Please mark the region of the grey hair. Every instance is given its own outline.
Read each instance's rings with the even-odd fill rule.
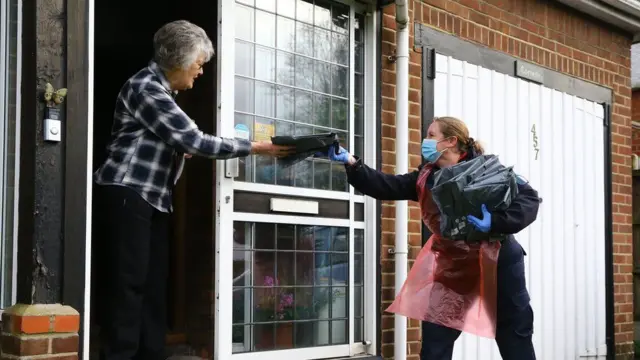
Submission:
[[[204,30],[200,27],[185,20],[178,20],[163,25],[155,34],[153,39],[154,51],[154,60],[163,70],[186,69],[194,63],[202,53],[205,57],[205,62],[208,62],[214,54],[214,49],[211,41]]]

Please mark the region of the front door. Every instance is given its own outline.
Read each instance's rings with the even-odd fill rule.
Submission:
[[[215,351],[217,359],[242,358],[315,359],[347,356],[375,351],[376,247],[375,202],[357,193],[348,185],[344,166],[321,159],[308,159],[287,169],[270,157],[251,156],[243,159],[218,161],[216,175],[216,278]],[[333,1],[295,0],[221,0],[220,7],[218,50],[219,87],[218,134],[227,137],[242,137],[256,141],[268,140],[275,135],[300,135],[333,132],[338,133],[344,147],[363,157],[367,165],[375,165],[375,28],[375,19],[363,6]]]

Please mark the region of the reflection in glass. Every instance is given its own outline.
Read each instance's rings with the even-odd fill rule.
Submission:
[[[278,50],[277,57],[277,82],[281,84],[290,85],[295,85],[295,69],[294,56],[295,55],[279,51]]]
[[[331,94],[332,67],[329,63],[318,61],[314,61],[313,84],[313,90],[327,94]]]
[[[355,76],[354,83],[355,81],[354,88],[354,102],[357,104],[363,104],[364,84],[364,80],[362,75],[360,75],[356,74]]]
[[[355,55],[354,53],[355,59],[354,58],[355,65],[355,72],[360,74],[364,73],[364,43],[356,42],[355,43]]]
[[[302,0],[297,0],[297,5],[296,20],[308,23],[313,25],[313,6],[312,1]]]
[[[272,84],[256,81],[255,84],[256,97],[255,106],[255,114],[264,116],[273,117],[275,116],[275,86]]]
[[[331,61],[331,32],[323,29],[315,28],[314,56],[318,59],[327,61]]]
[[[286,16],[290,18],[295,18],[296,0],[277,0],[277,13],[280,15]]]
[[[364,158],[364,138],[361,136],[355,136],[354,139],[354,150],[353,148],[354,153],[359,155],[362,158]]]
[[[277,47],[280,49],[292,52],[295,50],[295,22],[296,21],[279,16],[277,18]]]
[[[246,78],[236,77],[235,80],[235,109],[242,112],[253,113],[254,109],[254,81]]]
[[[339,33],[348,34],[349,30],[349,8],[347,5],[336,3],[332,3],[333,30]]]
[[[339,64],[343,65],[347,65],[349,61],[349,39],[347,35],[340,35],[342,34],[333,33],[333,40],[332,38],[333,46],[333,56],[332,61]]]
[[[348,184],[346,176],[346,170],[342,164],[332,164],[332,190],[339,191],[348,191]]]
[[[313,183],[313,164],[311,160],[305,160],[300,162],[293,165],[296,176],[295,182],[295,186],[305,188],[311,188]]]
[[[253,77],[254,73],[253,71],[254,67],[254,44],[238,40],[236,40],[235,57],[235,62],[236,74],[245,76],[249,77]]]
[[[313,60],[302,56],[296,56],[295,61],[295,76],[296,80],[295,82],[296,86],[305,89],[312,89],[313,75]]]
[[[330,108],[331,104],[330,97],[322,95],[314,95],[314,125],[329,127],[331,124],[331,113]]]
[[[271,82],[275,82],[276,61],[275,58],[275,50],[267,48],[260,46],[256,46],[256,58],[261,60],[256,62],[256,70],[255,78]]]
[[[331,178],[330,171],[331,167],[330,163],[326,160],[321,160],[319,159],[314,161],[314,189],[329,190],[331,189]]]
[[[343,146],[348,147],[349,132],[354,131],[354,147],[348,150],[361,154],[364,149],[364,36],[364,15],[358,14],[353,18],[355,62],[350,65],[349,32],[350,26],[349,6],[326,0],[247,0],[236,3],[236,14],[241,21],[237,21],[235,59],[236,74],[244,78],[236,78],[235,95],[235,110],[262,118],[273,124],[266,128],[250,119],[237,118],[236,125],[242,122],[250,129],[251,138],[265,140],[275,134],[284,135],[322,134],[328,132],[338,132]],[[240,177],[235,180],[338,191],[348,191],[344,170],[315,158],[295,166],[285,168],[276,161],[257,160],[253,155],[241,161]],[[355,116],[353,125],[349,124],[351,105]],[[354,98],[349,100],[350,86],[354,86]],[[352,77],[356,83],[350,84]]]
[[[240,19],[244,19],[244,21],[237,21],[235,27],[235,34],[236,38],[253,42],[254,40],[255,29],[254,26],[255,22],[254,17],[254,10],[253,8],[238,4],[236,4],[235,9],[235,14],[236,18]]]
[[[275,12],[276,10],[276,0],[255,0],[256,2],[255,6],[258,8],[266,10],[270,12]]]
[[[349,291],[347,277],[349,266],[347,252],[337,251],[345,246],[335,244],[348,243],[348,228],[234,222],[234,272],[233,333],[234,351],[241,348],[245,351],[261,351],[347,343]]]
[[[294,111],[295,107],[294,98],[294,89],[282,86],[277,86],[276,99],[277,99],[276,114],[277,118],[282,119],[289,120],[293,120],[295,112]],[[292,127],[284,127],[284,125],[280,127],[277,135],[290,135],[292,132]]]
[[[348,68],[341,66],[332,66],[330,74],[332,74],[332,94],[338,96],[344,97],[348,97],[348,85],[349,79],[348,72]]]
[[[335,99],[335,97],[332,101],[332,127],[335,129],[341,129],[346,130],[348,123],[348,104],[347,100]]]
[[[361,135],[361,137],[364,133],[364,112],[361,106],[355,105],[354,108],[354,134],[357,135]],[[361,156],[363,154],[361,153],[355,153]]]
[[[326,29],[330,30],[332,25],[331,12],[331,3],[327,1],[320,1],[316,0],[315,3],[314,21],[314,25]]]
[[[256,13],[256,24],[259,24],[260,30],[256,32],[256,43],[267,46],[275,47],[276,35],[276,18],[274,14],[273,14],[258,10]],[[240,22],[244,24],[244,21],[240,21]]]
[[[310,57],[314,55],[314,46],[313,42],[314,34],[314,30],[313,26],[304,24],[305,23],[296,22],[296,52]]]
[[[312,119],[312,93],[304,91],[298,90],[295,94],[295,120],[300,122],[307,123],[311,123]],[[302,132],[298,131],[297,130],[295,135],[308,135],[312,134],[312,128],[308,127],[304,127],[296,126],[296,130],[299,129],[306,129]]]

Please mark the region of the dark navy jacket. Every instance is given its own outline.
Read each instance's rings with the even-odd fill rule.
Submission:
[[[417,180],[422,166],[417,170],[407,174],[399,175],[386,174],[371,168],[364,164],[361,159],[357,159],[357,163],[352,166],[346,165],[348,181],[352,186],[364,194],[379,200],[405,200],[418,201],[417,186]],[[519,193],[506,211],[492,213],[491,232],[499,234],[515,234],[524,229],[536,220],[540,201],[538,194],[528,183],[518,184]],[[433,175],[427,179],[427,186],[431,187],[433,183]]]

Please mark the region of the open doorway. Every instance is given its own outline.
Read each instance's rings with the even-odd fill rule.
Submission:
[[[167,357],[174,355],[190,355],[208,359],[212,357],[213,337],[213,312],[212,308],[214,276],[214,227],[215,161],[193,157],[187,161],[183,174],[174,192],[174,213],[172,217],[169,283],[168,290],[168,314]],[[181,3],[165,0],[95,0],[95,65],[93,162],[95,171],[103,162],[106,156],[105,149],[110,137],[115,101],[120,88],[128,78],[147,65],[152,55],[152,41],[154,32],[167,22],[182,19],[190,21],[202,27],[215,43],[217,27],[217,5],[216,1],[188,0]],[[215,61],[211,61],[204,68],[204,73],[195,84],[194,89],[179,94],[176,102],[195,120],[202,131],[215,135],[216,93],[216,76]],[[100,292],[102,271],[110,260],[101,255],[101,238],[100,234],[101,210],[99,189],[95,189],[94,194],[92,247],[92,309],[91,330],[91,358],[98,358],[100,321],[99,300],[109,295]]]

